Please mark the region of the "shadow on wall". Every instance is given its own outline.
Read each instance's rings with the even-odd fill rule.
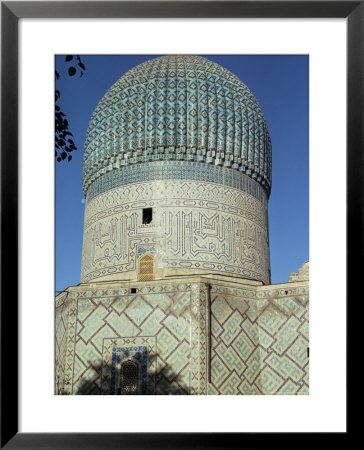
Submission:
[[[188,386],[184,383],[181,375],[174,373],[172,366],[163,362],[161,366],[156,369],[153,374],[150,369],[146,380],[155,378],[155,386],[150,393],[144,394],[140,392],[134,392],[133,395],[188,395],[189,391]],[[95,366],[90,360],[88,366],[89,369],[84,373],[83,378],[78,380],[78,385],[73,394],[76,395],[101,395],[101,389],[102,371],[103,367],[102,363]],[[148,358],[150,366],[153,366],[153,362],[157,360],[159,354],[154,354]],[[94,376],[89,379],[84,379],[91,367],[93,370]],[[110,378],[111,376],[111,367],[110,369]]]

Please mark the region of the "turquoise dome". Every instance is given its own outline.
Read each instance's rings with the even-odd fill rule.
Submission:
[[[200,56],[182,55],[172,55],[152,59],[133,68],[122,76],[106,93],[97,106],[90,120],[85,141],[83,187],[85,196],[90,185],[102,175],[126,166],[155,161],[193,161],[219,166],[242,172],[259,182],[269,196],[271,183],[271,142],[267,125],[261,108],[256,99],[244,83],[229,71],[219,65]]]

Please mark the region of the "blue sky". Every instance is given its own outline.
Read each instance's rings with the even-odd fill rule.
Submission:
[[[223,66],[235,74],[247,85],[258,100],[265,114],[272,140],[273,179],[271,196],[269,202],[269,228],[272,284],[288,281],[288,273],[297,270],[309,257],[309,73],[309,57],[305,55],[201,55]],[[72,162],[55,163],[56,173],[56,292],[80,283],[83,223],[85,205],[82,190],[82,168],[83,146],[89,120],[96,105],[109,88],[114,83],[128,70],[138,64],[158,55],[109,55],[105,56],[93,55],[80,56],[86,67],[83,77],[66,75],[67,64],[64,56],[56,56],[56,70],[62,75],[56,84],[62,95],[59,103],[67,117],[78,150],[74,152]]]

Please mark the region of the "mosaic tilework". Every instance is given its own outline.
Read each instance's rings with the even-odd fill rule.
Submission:
[[[308,325],[309,321],[307,288],[301,287],[292,296],[286,289],[282,297],[276,297],[278,291],[258,289],[257,293],[247,297],[240,295],[248,292],[239,292],[235,289],[211,286],[211,383],[208,387],[208,394],[236,394],[251,395],[308,394],[308,356],[307,349],[309,345]]]
[[[156,337],[144,337],[137,337],[117,338],[104,339],[101,389],[103,395],[114,395],[117,393],[115,389],[116,379],[116,364],[122,362],[122,360],[128,357],[135,357],[140,360],[142,367],[142,378],[141,395],[150,395],[155,394],[155,382],[157,362],[157,350]]]
[[[113,348],[117,348],[119,352],[128,347],[146,346],[148,353],[148,378],[155,380],[150,384],[148,393],[163,394],[187,394],[191,392],[198,394],[206,392],[205,368],[200,369],[201,360],[206,367],[205,355],[206,350],[201,351],[200,346],[206,342],[204,321],[206,305],[204,300],[200,306],[199,296],[202,289],[198,283],[137,288],[137,294],[129,294],[129,289],[98,289],[69,293],[66,301],[67,307],[77,309],[69,317],[68,329],[77,331],[73,334],[72,347],[67,350],[71,362],[65,364],[72,376],[66,390],[59,385],[55,393],[62,394],[68,393],[86,395],[112,394],[112,358]],[[63,314],[59,306],[55,314]]]
[[[308,394],[309,384],[308,354],[309,338],[308,284],[297,285],[287,284],[277,288],[270,286],[233,288],[223,285],[200,283],[136,287],[138,293],[129,295],[129,288],[113,289],[97,289],[70,293],[57,298],[56,309],[56,342],[60,349],[66,335],[66,356],[56,348],[56,394],[114,394],[113,373],[113,355],[121,357],[145,348],[147,372],[146,394],[271,395],[297,395]]]
[[[264,189],[254,180],[242,173],[221,167],[191,162],[163,161],[165,162],[153,162],[116,169],[99,177],[89,188],[87,194],[87,201],[91,200],[98,195],[107,191],[126,184],[137,183],[145,181],[166,180],[186,180],[201,181],[220,184],[237,189],[241,190],[253,196],[265,205],[267,205],[267,195]]]
[[[271,182],[271,143],[268,128],[262,111],[257,101],[245,84],[230,72],[219,65],[201,57],[188,55],[173,55],[153,59],[135,67],[120,78],[108,91],[100,101],[91,117],[85,142],[83,187],[85,196],[90,185],[101,175],[118,168],[143,162],[163,160],[167,159],[202,162],[242,171],[260,183],[269,193]]]
[[[118,365],[121,364],[131,358],[133,359],[134,365],[129,367],[133,367],[133,375],[129,374],[126,382],[124,386],[127,385],[128,389],[138,395],[147,395],[147,350],[145,346],[135,346],[133,347],[118,347],[112,349],[111,376],[111,386],[108,392],[112,395],[118,395]],[[139,363],[139,370],[141,370],[140,376],[138,376],[137,367],[134,363]],[[120,395],[121,393],[121,385],[119,385],[120,389]]]
[[[86,204],[81,281],[85,282],[106,276],[135,271],[137,264],[138,248],[151,246],[155,248],[156,268],[204,270],[235,274],[269,283],[270,277],[266,206],[254,197],[242,191],[213,183],[173,180],[161,180],[153,182],[139,183],[122,186],[97,196]],[[142,225],[142,208],[153,207],[153,222],[147,225]]]
[[[191,366],[199,369],[191,372],[190,380],[191,386],[190,394],[207,394],[207,356],[208,308],[207,304],[208,300],[207,295],[207,286],[202,283],[192,285],[191,296]]]
[[[55,390],[56,394],[68,395],[72,393],[72,385],[74,362],[74,352],[76,328],[77,308],[75,300],[65,291],[56,298],[55,309],[55,325],[56,329],[55,338]]]
[[[67,345],[68,316],[68,306],[65,302],[67,297],[67,293],[62,293],[57,299],[57,313],[55,317],[56,334],[55,337],[55,371],[56,375],[55,380],[55,388],[56,392],[63,390],[65,373],[65,364]]]
[[[140,246],[140,244],[137,248],[137,258],[138,258],[143,255],[147,253],[148,253],[153,256],[155,256],[156,252],[155,247],[153,246]]]

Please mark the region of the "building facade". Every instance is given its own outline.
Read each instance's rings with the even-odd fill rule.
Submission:
[[[91,117],[85,143],[83,187],[86,201],[81,279],[80,285],[69,288],[56,298],[56,394],[308,394],[308,263],[285,284],[271,285],[267,209],[271,186],[271,141],[264,115],[255,97],[237,77],[217,64],[199,56],[164,56],[140,64],[121,77],[102,98]]]

